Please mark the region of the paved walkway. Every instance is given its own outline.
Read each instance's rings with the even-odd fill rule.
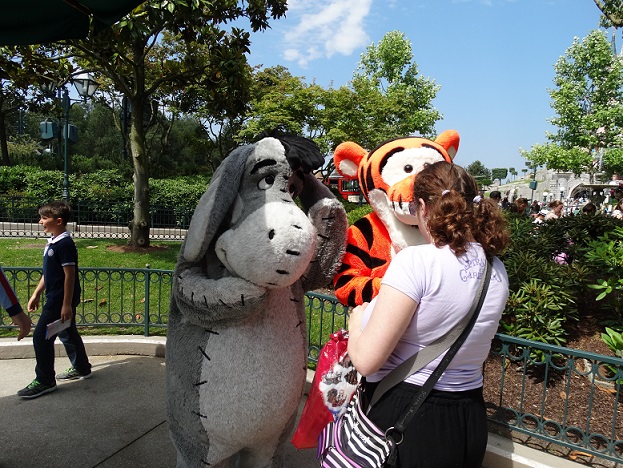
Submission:
[[[165,393],[164,338],[94,336],[84,338],[93,368],[93,379],[60,383],[57,391],[32,400],[25,400],[16,396],[16,392],[28,384],[34,376],[35,361],[31,338],[18,342],[13,338],[0,338],[0,422],[2,429],[0,440],[0,468],[60,467],[93,468],[173,468],[175,464],[175,451],[169,437],[165,414]],[[484,468],[535,468],[578,468],[578,464],[513,443],[507,439],[491,436]],[[286,468],[310,468],[318,466],[315,457],[315,449],[297,450],[289,443],[286,453]],[[70,365],[61,345],[57,342],[56,370],[62,370]]]
[[[93,368],[93,377],[87,380],[59,383],[56,391],[31,400],[20,399],[15,393],[33,380],[35,362],[32,349],[32,339],[26,338],[18,343],[15,339],[0,339],[0,422],[2,429],[0,440],[0,468],[28,468],[32,467],[59,468],[73,467],[80,468],[174,468],[176,460],[175,451],[169,436],[165,415],[165,388],[164,339],[136,337],[84,337]],[[298,451],[290,444],[287,451],[287,467],[316,468],[315,449]],[[71,365],[57,340],[56,370],[60,371]]]

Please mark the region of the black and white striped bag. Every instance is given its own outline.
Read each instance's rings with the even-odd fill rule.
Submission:
[[[368,419],[361,405],[361,388],[358,388],[345,412],[335,421],[328,424],[320,434],[318,444],[318,457],[321,461],[321,467],[328,468],[379,468],[384,466],[391,453],[395,450],[395,445],[392,439],[388,437]]]

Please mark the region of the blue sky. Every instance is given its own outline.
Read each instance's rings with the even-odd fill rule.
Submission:
[[[546,141],[546,132],[554,130],[547,120],[554,116],[547,90],[553,88],[554,64],[572,44],[574,37],[582,38],[598,27],[600,12],[591,0],[289,0],[287,17],[271,23],[272,29],[252,36],[250,64],[267,66],[284,65],[293,75],[304,77],[306,82],[314,80],[321,85],[338,87],[348,83],[367,45],[378,42],[388,31],[401,30],[411,42],[413,54],[421,75],[433,79],[441,88],[432,104],[445,116],[436,126],[437,133],[453,128],[462,136],[455,163],[466,166],[478,159],[488,168],[513,166],[520,174],[526,163],[518,148],[530,149],[532,145]],[[621,50],[622,42],[619,34],[616,47]]]

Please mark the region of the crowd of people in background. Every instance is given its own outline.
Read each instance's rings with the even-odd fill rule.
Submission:
[[[534,223],[538,224],[545,221],[559,218],[567,214],[580,215],[580,214],[589,215],[601,214],[623,219],[623,179],[620,179],[615,173],[613,181],[609,183],[618,187],[612,189],[607,199],[611,203],[606,203],[599,207],[594,203],[586,198],[581,197],[576,199],[571,199],[564,201],[558,199],[541,203],[537,200],[530,201],[524,197],[516,198],[511,200],[508,193],[503,197],[501,191],[495,190],[490,192],[489,197],[499,205],[501,209],[520,215],[532,218]]]

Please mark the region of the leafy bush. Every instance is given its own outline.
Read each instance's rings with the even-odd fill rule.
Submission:
[[[347,217],[349,225],[353,224],[358,220],[362,218],[373,211],[371,207],[367,204],[360,206],[354,203],[344,202],[345,207],[347,212]]]
[[[114,169],[112,170],[99,170],[95,172],[83,175],[75,179],[72,189],[73,194],[72,197],[84,202],[88,201],[100,203],[106,203],[115,200],[132,201],[133,187],[131,179],[123,175],[118,170]]]
[[[607,327],[605,329],[606,333],[602,333],[601,337],[604,342],[614,354],[618,358],[623,358],[623,336],[620,331],[617,331]],[[605,365],[612,374],[613,375],[617,375],[620,371],[617,367],[607,364]],[[621,385],[623,379],[617,379],[617,384]]]
[[[506,307],[501,324],[502,329],[509,335],[559,346],[565,345],[566,337],[565,322],[569,319],[577,320],[578,316],[572,296],[561,287],[554,283],[548,283],[536,278],[521,285],[517,291],[511,292]]]
[[[52,153],[45,152],[41,144],[40,140],[34,139],[28,135],[12,136],[7,143],[8,151],[13,165],[35,166],[39,168],[49,170],[62,168],[63,160]]]
[[[591,268],[596,278],[595,283],[588,285],[592,288],[599,292],[596,301],[604,300],[613,312],[612,320],[619,323],[623,322],[623,227],[616,227],[615,229],[602,235],[597,239],[590,242],[585,256],[586,262]]]
[[[150,180],[150,198],[152,206],[152,224],[154,227],[161,226],[188,226],[192,217],[195,208],[208,186],[208,181],[206,177],[200,176],[193,177],[183,177],[172,179],[156,179]]]
[[[191,206],[194,208],[198,204],[199,200],[206,190],[208,186],[209,180],[203,176],[196,176],[194,177],[183,177],[172,179],[154,179],[150,180],[150,200],[153,205],[172,207],[181,206]]]
[[[72,203],[78,203],[96,209],[106,210],[109,204],[119,204],[131,206],[134,188],[131,176],[125,171],[116,168],[112,169],[102,169],[79,175],[69,174],[70,196]],[[18,166],[0,166],[0,194],[9,195],[16,195],[34,198],[41,203],[61,197],[63,188],[63,170],[43,170],[37,167],[18,165]],[[208,185],[208,178],[204,176],[196,176],[171,179],[150,179],[150,199],[152,205],[169,207],[190,206],[195,207]]]
[[[606,333],[601,334],[602,339],[615,355],[615,356],[619,358],[623,358],[623,336],[621,333],[614,330],[610,328],[606,327],[605,329]]]
[[[106,158],[98,158],[88,157],[81,154],[71,154],[71,172],[81,175],[85,175],[91,173],[102,170],[114,170],[121,173],[130,180],[131,178],[133,170],[130,163],[120,166],[117,160]]]
[[[50,200],[61,198],[63,186],[63,172],[54,170],[33,170],[26,173],[26,189],[24,193],[25,196],[37,199],[44,203]],[[69,179],[70,188],[75,181],[75,177],[70,174]]]
[[[607,233],[612,231],[618,227],[623,227],[623,221],[619,219],[609,216],[595,215],[579,215],[575,216],[566,216],[559,219],[549,221],[543,224],[541,239],[546,238],[551,241],[556,248],[556,252],[565,252],[572,261],[584,263],[587,255],[593,250],[592,242]]]
[[[511,240],[506,251],[501,257],[509,277],[510,294],[501,324],[501,330],[511,335],[558,345],[567,341],[567,319],[577,320],[589,303],[594,310],[594,292],[588,287],[593,281],[594,270],[585,257],[591,250],[590,244],[597,233],[611,230],[616,223],[606,216],[569,216],[536,225],[532,223],[530,218],[510,215],[509,220],[511,231]]]
[[[31,167],[23,165],[18,165],[14,166],[0,166],[0,193],[13,194],[19,194],[25,191],[27,187],[26,180],[26,176],[32,169]]]

